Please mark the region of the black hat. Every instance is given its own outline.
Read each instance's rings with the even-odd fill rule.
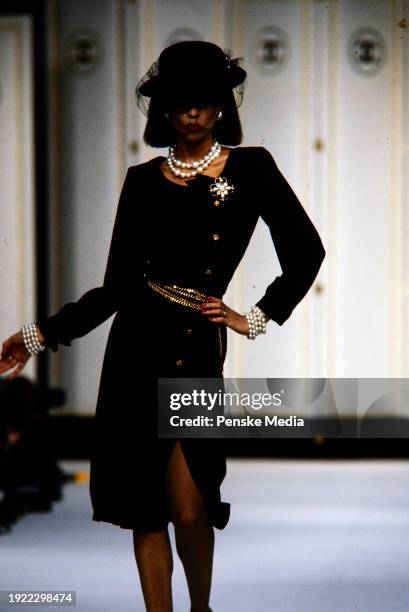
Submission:
[[[247,72],[237,64],[241,58],[232,58],[232,53],[227,50],[223,50],[214,43],[202,41],[181,41],[166,47],[138,83],[135,90],[138,107],[146,114],[149,106],[149,98],[156,94],[165,99],[179,100],[208,99],[219,97],[225,92],[233,90],[237,107],[241,104],[244,89],[243,85]]]

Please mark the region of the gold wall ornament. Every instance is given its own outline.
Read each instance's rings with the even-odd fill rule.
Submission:
[[[318,137],[314,141],[314,149],[318,152],[320,152],[324,150],[325,146],[323,139]]]
[[[229,185],[227,179],[221,176],[215,178],[215,180],[210,186],[210,191],[211,195],[223,201],[227,199],[234,190],[234,185]],[[218,203],[217,206],[220,203],[217,199]]]
[[[135,139],[133,139],[129,141],[128,146],[129,151],[133,153],[137,153],[139,149],[139,144],[137,140]]]

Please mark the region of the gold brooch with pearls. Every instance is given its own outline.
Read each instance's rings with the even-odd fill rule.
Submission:
[[[219,175],[215,180],[210,186],[210,192],[213,197],[215,197],[214,205],[217,206],[220,204],[220,200],[225,201],[230,195],[234,190],[234,185],[228,183],[227,179]]]

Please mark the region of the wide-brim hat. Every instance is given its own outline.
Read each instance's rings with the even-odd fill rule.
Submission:
[[[241,104],[244,90],[244,83],[247,73],[238,63],[242,58],[233,58],[231,51],[222,49],[214,43],[203,41],[180,41],[165,48],[138,83],[135,90],[138,107],[146,114],[149,106],[150,98],[155,95],[159,96],[164,100],[220,100],[226,92],[233,92],[237,107]]]

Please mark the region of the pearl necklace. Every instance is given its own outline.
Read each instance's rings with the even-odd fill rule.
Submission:
[[[175,145],[170,146],[167,161],[169,167],[174,174],[179,177],[189,177],[194,176],[206,169],[214,159],[220,155],[221,151],[221,146],[218,141],[215,140],[210,150],[202,159],[196,160],[192,163],[188,162],[184,162],[175,158],[174,152],[175,148]],[[190,169],[187,173],[178,168],[186,168]]]

